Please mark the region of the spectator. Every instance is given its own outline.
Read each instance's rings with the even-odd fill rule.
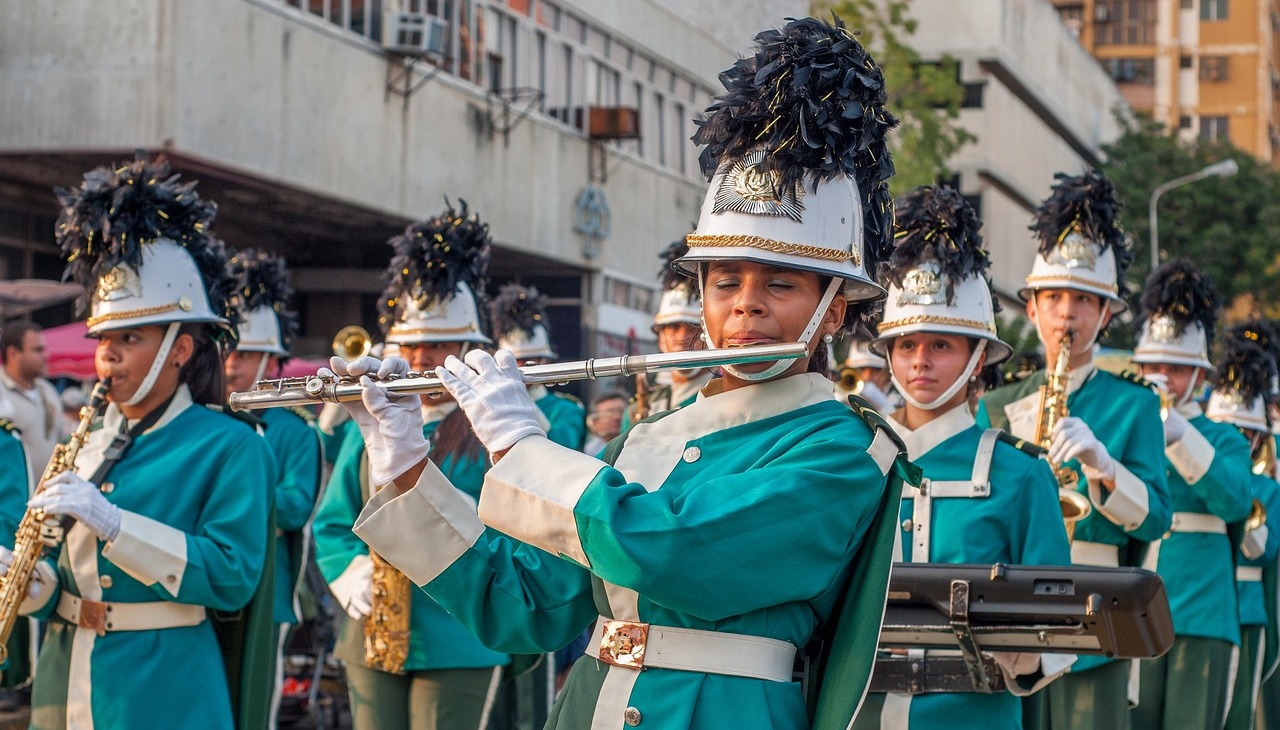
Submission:
[[[42,330],[38,325],[26,322],[15,322],[6,326],[0,336],[0,350],[3,354],[3,369],[0,376],[0,416],[11,420],[19,430],[27,453],[29,481],[39,478],[57,443],[68,433],[62,414],[63,408],[55,388],[45,377],[47,360]]]
[[[582,452],[594,455],[599,453],[607,444],[621,432],[622,420],[628,401],[627,394],[618,390],[607,390],[592,399],[590,411],[586,418],[587,429],[590,433]]]

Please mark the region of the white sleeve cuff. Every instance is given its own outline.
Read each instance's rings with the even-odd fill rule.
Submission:
[[[1089,479],[1088,486],[1090,498],[1095,508],[1110,521],[1128,532],[1135,530],[1146,520],[1149,512],[1149,494],[1147,486],[1122,464],[1115,460],[1115,490],[1105,497],[1099,480]]]
[[[394,487],[379,490],[368,501],[353,526],[353,532],[384,558],[419,586],[430,583],[478,541],[484,528],[476,514],[474,502],[454,487],[432,462],[428,461],[415,487],[401,495]]]
[[[138,581],[149,586],[158,583],[175,598],[179,594],[187,562],[187,535],[180,530],[130,511],[122,510],[119,532],[114,539],[103,547],[102,555]]]
[[[574,510],[583,493],[607,464],[592,456],[568,449],[540,436],[522,438],[487,474],[479,505],[479,515],[486,525],[550,553],[568,558],[585,567],[591,567],[579,536]]]
[[[23,597],[18,610],[19,615],[28,615],[41,609],[50,602],[56,591],[58,579],[55,571],[51,564],[44,559],[36,563],[32,583],[38,582],[39,587],[34,597],[29,592]]]
[[[1165,453],[1170,462],[1188,485],[1195,484],[1208,472],[1216,453],[1213,447],[1200,431],[1193,426],[1189,426],[1179,440],[1166,446]]]

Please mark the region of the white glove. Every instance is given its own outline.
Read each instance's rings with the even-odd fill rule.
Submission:
[[[1182,438],[1190,424],[1184,416],[1177,412],[1176,408],[1170,407],[1164,421],[1164,430],[1166,445],[1177,442]],[[1169,392],[1167,384],[1167,375],[1160,373],[1153,373],[1143,377],[1158,389],[1163,402],[1174,402],[1174,396]]]
[[[888,397],[875,383],[868,381],[864,381],[859,395],[872,404],[875,409],[883,414],[887,414],[895,410],[892,403]]]
[[[436,373],[467,416],[477,437],[491,455],[504,451],[526,436],[545,435],[545,431],[539,424],[539,410],[529,395],[513,354],[506,350],[499,350],[495,357],[482,350],[474,350],[466,354],[464,361],[450,355],[443,367],[436,368]]]
[[[1077,417],[1067,417],[1060,420],[1054,427],[1048,455],[1051,462],[1055,464],[1062,464],[1075,458],[1082,464],[1087,478],[1097,481],[1112,481],[1115,477],[1115,463],[1103,444],[1099,441],[1085,422]]]
[[[391,395],[384,389],[374,385],[368,374],[374,372],[379,379],[409,372],[409,364],[397,356],[382,361],[367,356],[348,363],[337,357],[331,359],[332,370],[322,369],[317,373],[322,376],[343,375],[359,378],[364,387],[361,402],[347,401],[343,403],[360,429],[369,459],[371,484],[385,485],[427,458],[429,443],[423,435],[423,423],[420,397],[416,395]]]
[[[32,599],[38,599],[44,591],[44,576],[40,570],[34,570],[32,573],[32,579],[28,589],[28,596]],[[13,560],[13,552],[4,546],[0,546],[0,577],[7,575]]]
[[[121,520],[121,510],[104,497],[97,486],[69,470],[55,476],[46,482],[44,488],[27,503],[29,508],[42,510],[46,517],[42,530],[51,536],[61,538],[62,530],[59,517],[68,516],[80,522],[105,543],[114,540],[119,531]]]
[[[333,435],[341,425],[351,419],[350,411],[339,403],[325,403],[321,410],[316,422],[321,431],[327,435]],[[326,372],[333,372],[328,369],[322,369]]]
[[[346,613],[355,620],[363,620],[370,615],[372,608],[372,559],[367,555],[357,555],[349,564],[342,574],[329,585],[331,591]]]

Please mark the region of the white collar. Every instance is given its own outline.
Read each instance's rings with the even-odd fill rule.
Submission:
[[[689,408],[698,407],[683,419],[700,420],[712,427],[708,432],[765,419],[796,410],[822,401],[835,399],[828,379],[820,373],[804,373],[743,386],[727,391],[722,390],[723,379],[714,379],[700,391],[694,404],[667,417],[664,422],[674,418]]]
[[[451,400],[442,402],[430,404],[424,403],[421,408],[424,424],[434,423],[442,420],[457,409],[458,405],[456,401]]]
[[[976,422],[967,404],[963,402],[913,431],[889,415],[888,420],[907,446],[909,459],[917,459],[954,436],[972,427]]]
[[[165,426],[192,405],[193,401],[188,386],[183,382],[178,387],[168,406],[160,419],[143,433],[149,434]],[[123,415],[119,410],[117,405],[113,402],[108,407],[104,415],[103,428],[111,434],[119,431]],[[136,424],[138,418],[130,421],[130,425]]]
[[[529,385],[527,389],[529,395],[532,400],[536,402],[546,397],[549,393],[548,388],[542,384]]]
[[[1199,402],[1192,400],[1177,406],[1176,410],[1188,420],[1201,416],[1204,412]]]

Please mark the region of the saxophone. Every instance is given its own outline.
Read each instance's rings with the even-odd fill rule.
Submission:
[[[1073,340],[1073,334],[1069,329],[1059,342],[1058,355],[1053,370],[1046,372],[1046,384],[1040,388],[1040,400],[1034,439],[1039,446],[1048,448],[1052,440],[1052,432],[1058,422],[1069,415],[1067,404],[1067,391],[1070,373],[1070,357]],[[1079,476],[1073,469],[1059,465],[1054,465],[1054,473],[1058,483],[1060,508],[1069,542],[1073,539],[1075,525],[1091,513],[1092,507],[1088,499],[1077,491]]]
[[[42,511],[26,509],[15,536],[12,561],[7,573],[0,577],[0,662],[7,658],[7,642],[18,618],[19,607],[26,597],[38,562],[56,542],[42,538],[41,531],[44,515]],[[37,493],[43,490],[46,482],[56,475],[74,469],[76,457],[88,436],[91,425],[98,417],[105,405],[110,386],[110,380],[102,380],[94,387],[85,406],[81,410],[79,423],[67,442],[56,446],[36,488]]]
[[[369,551],[372,562],[372,609],[364,624],[365,663],[371,668],[395,674],[403,674],[409,648],[411,583],[407,577],[374,551]]]

